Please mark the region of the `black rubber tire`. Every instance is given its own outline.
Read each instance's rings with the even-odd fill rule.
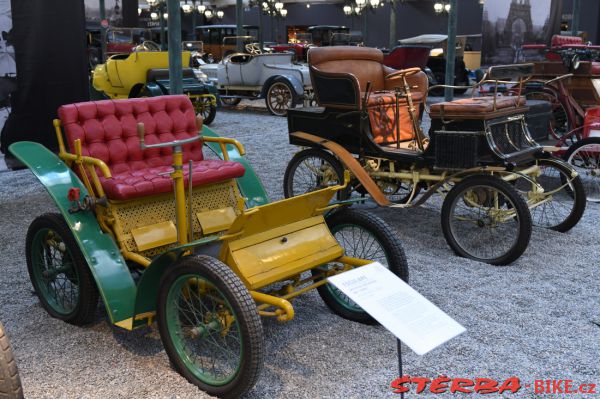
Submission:
[[[14,358],[9,339],[5,332],[2,324],[0,322],[0,398],[7,399],[21,399],[24,397],[21,383],[15,358]]]
[[[295,90],[287,80],[283,79],[275,79],[270,85],[267,89],[265,97],[266,106],[268,110],[272,115],[286,117],[288,109],[295,108],[298,101],[298,96]],[[283,111],[278,111],[272,108],[269,100],[270,98],[270,94],[271,90],[274,85],[279,85],[282,84],[286,86],[289,93],[291,97],[291,103],[288,108]]]
[[[33,286],[42,306],[51,316],[75,325],[84,325],[93,321],[97,310],[99,294],[94,278],[87,263],[71,230],[62,215],[55,213],[46,213],[36,218],[29,227],[26,239],[26,258],[29,275]],[[32,261],[32,242],[37,232],[42,229],[48,229],[54,231],[63,241],[71,256],[75,270],[79,279],[79,295],[75,308],[68,314],[60,314],[49,304],[39,286],[33,270]]]
[[[223,105],[230,106],[234,106],[238,105],[241,101],[241,98],[237,98],[233,97],[235,98],[220,98],[221,101]]]
[[[583,215],[586,207],[586,199],[585,190],[581,178],[578,176],[571,181],[571,186],[565,188],[569,196],[574,199],[573,206],[568,216],[560,223],[554,226],[541,226],[543,227],[560,232],[567,232],[577,224]],[[566,184],[567,178],[564,176],[569,176],[571,173],[571,168],[561,160],[556,159],[547,160],[543,159],[538,161],[539,166],[552,167],[559,170],[561,174],[561,184]],[[533,225],[537,227],[535,215],[535,208],[532,213],[532,217]]]
[[[582,147],[590,145],[593,146],[600,146],[600,137],[589,137],[578,141],[574,144],[570,146],[567,151],[563,156],[563,160],[568,163],[572,166],[578,168],[582,167],[574,164],[572,158],[573,154],[579,151]],[[600,185],[596,185],[596,188],[594,194],[597,193],[597,195],[591,196],[590,190],[583,189],[586,191],[586,197],[588,201],[593,202],[600,202]],[[600,165],[594,165],[594,170],[598,168]],[[600,176],[593,175],[596,179],[600,179]],[[600,155],[594,157],[600,158]]]
[[[369,232],[384,250],[389,270],[408,283],[409,277],[409,268],[403,248],[395,230],[382,219],[368,211],[346,208],[327,215],[326,221],[333,235],[340,226],[357,226],[361,229]],[[319,294],[327,306],[336,314],[346,319],[365,324],[375,324],[377,323],[367,312],[353,310],[341,304],[332,291],[332,287],[329,283],[316,288]],[[363,247],[354,252],[352,248],[344,248],[346,255],[360,258],[365,248]],[[317,268],[311,271],[313,275],[321,274]]]
[[[176,370],[190,382],[211,395],[226,398],[238,398],[253,387],[258,379],[264,363],[264,339],[262,325],[255,302],[240,279],[227,265],[212,257],[204,255],[197,256],[187,256],[182,259],[162,277],[159,288],[157,314],[158,325],[161,338],[169,358]],[[209,385],[196,378],[179,356],[168,331],[166,316],[167,297],[172,284],[181,276],[188,274],[201,276],[215,285],[223,294],[231,306],[239,323],[242,336],[242,364],[238,373],[229,383],[219,386]]]
[[[450,191],[443,202],[441,216],[442,231],[448,244],[454,252],[459,256],[495,265],[507,265],[519,258],[527,248],[530,240],[532,229],[532,224],[531,217],[528,206],[524,200],[514,187],[508,183],[496,177],[488,175],[475,175],[466,178],[455,185]],[[479,185],[492,187],[503,193],[503,195],[511,201],[516,211],[519,224],[518,229],[518,233],[515,242],[508,251],[501,255],[494,258],[479,258],[469,253],[459,245],[453,234],[450,224],[450,213],[454,202],[460,200],[458,197],[472,186],[481,186]]]
[[[341,184],[344,179],[344,169],[340,161],[334,156],[328,152],[318,148],[309,148],[296,153],[287,166],[284,174],[283,187],[285,199],[294,196],[293,187],[294,179],[298,166],[308,158],[320,158],[331,166],[337,175],[337,182]],[[349,198],[352,189],[348,186],[342,190],[338,191],[336,196],[338,200],[344,200]],[[318,187],[314,189],[325,188],[323,187]],[[296,195],[305,194],[303,193],[297,193]]]
[[[208,125],[210,125],[214,120],[216,116],[217,110],[217,109],[216,105],[210,104],[208,104],[209,110],[209,111],[206,117],[205,117],[203,113],[198,110],[195,106],[197,114],[203,117],[203,124]],[[196,101],[202,101],[204,100],[200,99]]]

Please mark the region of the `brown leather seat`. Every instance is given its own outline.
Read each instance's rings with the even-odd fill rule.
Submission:
[[[316,47],[310,49],[307,56],[316,99],[320,106],[341,109],[349,109],[358,110],[362,109],[362,103],[369,81],[371,85],[371,93],[367,102],[371,126],[371,132],[376,143],[397,142],[396,134],[397,130],[395,116],[396,95],[394,91],[396,87],[405,88],[402,76],[388,77],[398,71],[383,64],[383,54],[380,50],[366,47],[342,46],[334,47]],[[420,106],[425,100],[428,87],[428,81],[425,74],[421,71],[413,75],[407,76],[407,82],[411,88],[411,94],[415,108],[415,117],[418,118]],[[409,140],[414,137],[412,122],[409,117],[407,99],[402,97],[399,99],[400,111],[400,141]]]
[[[502,110],[510,108],[514,108],[525,105],[526,101],[525,97],[519,96],[507,96],[503,97],[496,97],[495,102],[493,97],[479,97],[455,100],[448,102],[443,102],[431,105],[430,112],[432,117],[440,115],[442,113],[452,115],[474,115],[479,114],[483,115],[491,113],[495,111]]]

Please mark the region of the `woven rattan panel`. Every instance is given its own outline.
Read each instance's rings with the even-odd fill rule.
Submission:
[[[125,246],[127,250],[150,258],[162,252],[174,244],[150,249],[139,253],[130,230],[170,220],[176,224],[174,195],[170,193],[162,195],[149,197],[127,202],[112,204],[113,213],[120,226],[120,233],[125,239]],[[240,195],[234,182],[226,182],[193,188],[193,219],[194,239],[202,237],[200,225],[195,215],[197,212],[232,207],[237,211],[237,199]]]

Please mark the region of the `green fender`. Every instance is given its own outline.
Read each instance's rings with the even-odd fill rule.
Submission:
[[[257,206],[268,204],[269,202],[268,196],[264,187],[253,168],[245,158],[240,154],[235,146],[227,144],[227,151],[231,161],[235,161],[241,163],[244,167],[246,171],[243,177],[237,179],[238,186],[243,197],[246,197],[246,207],[251,208]],[[222,159],[224,158],[220,148],[219,143],[209,142],[204,143]],[[220,137],[219,135],[206,126],[203,126],[202,135],[210,137]]]
[[[89,194],[81,181],[74,172],[54,154],[39,143],[23,141],[12,144],[9,148],[10,152],[31,170],[44,186],[52,198],[67,222],[89,266],[107,310],[111,322],[115,323],[132,317],[136,295],[136,285],[118,248],[111,236],[102,232],[95,216],[92,211],[82,211],[74,213],[67,212],[71,205],[67,197],[68,190],[73,187],[79,188],[82,196]]]

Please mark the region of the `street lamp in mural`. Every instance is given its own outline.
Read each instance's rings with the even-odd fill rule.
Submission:
[[[366,43],[368,34],[367,15],[369,11],[374,12],[378,8],[384,5],[384,2],[381,0],[354,0],[354,2],[346,3],[343,8],[344,14],[348,16],[362,16],[363,19],[362,24],[362,29],[363,42]]]

